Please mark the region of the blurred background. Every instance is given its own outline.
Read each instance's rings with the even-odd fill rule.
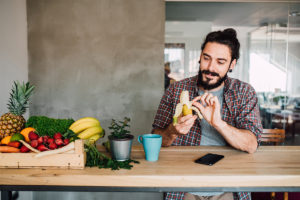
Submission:
[[[260,110],[263,127],[272,129],[277,128],[286,130],[286,137],[285,142],[281,145],[299,145],[300,143],[300,68],[300,3],[265,3],[251,2],[244,3],[234,2],[219,3],[213,2],[209,3],[199,2],[166,2],[165,47],[164,54],[165,68],[170,69],[168,76],[171,82],[177,81],[187,77],[197,75],[199,67],[198,61],[201,51],[200,47],[207,33],[217,30],[222,30],[226,28],[231,27],[237,30],[238,38],[241,44],[241,55],[236,67],[229,76],[249,83],[254,87],[258,94]]]

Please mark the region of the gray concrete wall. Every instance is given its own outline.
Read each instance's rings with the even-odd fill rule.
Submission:
[[[126,115],[132,119],[131,126],[132,134],[137,135],[150,132],[154,116],[163,92],[164,11],[164,0],[75,0],[27,0],[28,24],[29,74],[29,79],[37,88],[30,107],[30,115],[45,115],[50,117],[67,118],[71,117],[75,119],[87,116],[97,117],[107,132],[112,118],[123,119]],[[33,199],[75,199],[161,199],[163,194],[157,193],[78,193],[34,192]]]
[[[27,31],[26,8],[26,0],[1,0],[0,3],[0,69],[0,89],[1,93],[0,98],[0,115],[8,112],[7,105],[10,91],[12,87],[14,80],[17,80],[26,82],[28,79],[28,63],[27,40]]]
[[[151,125],[163,91],[163,63],[164,35],[164,0],[158,0],[71,0],[27,0],[28,26],[29,72],[29,80],[37,86],[30,110],[30,115],[46,115],[50,117],[66,118],[71,117],[75,119],[87,116],[97,117],[107,132],[112,118],[123,119],[126,115],[132,119],[131,126],[132,134],[136,135],[151,132]]]

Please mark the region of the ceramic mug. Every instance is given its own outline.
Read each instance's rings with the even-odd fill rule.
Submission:
[[[145,157],[147,161],[151,161],[153,162],[158,160],[160,150],[162,143],[162,136],[157,134],[145,134],[138,136],[138,142],[142,144],[143,144],[144,151],[145,153]]]

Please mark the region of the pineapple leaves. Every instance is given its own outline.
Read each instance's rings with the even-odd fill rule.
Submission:
[[[24,81],[22,84],[18,81],[14,81],[13,87],[11,91],[8,105],[8,108],[10,112],[16,115],[23,115],[28,107],[28,102],[31,95],[32,94],[35,87],[28,82],[25,85]]]

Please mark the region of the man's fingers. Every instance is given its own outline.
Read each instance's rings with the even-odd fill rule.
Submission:
[[[186,125],[193,125],[195,120],[196,120],[197,116],[196,115],[192,115],[192,117],[188,119],[184,122]]]
[[[209,92],[205,99],[205,102],[206,104],[211,106],[212,104],[211,105],[210,101],[214,96],[210,93]]]
[[[220,104],[218,99],[216,96],[211,99],[212,104],[210,104],[215,106],[215,108],[219,109],[220,108]]]
[[[201,103],[195,101],[195,102],[192,103],[193,106],[197,107],[200,111],[201,113],[203,111],[204,107]]]
[[[201,103],[204,105],[206,104],[205,100],[208,95],[208,93],[204,93],[200,98]]]
[[[175,128],[179,134],[187,134],[190,130],[190,129],[193,125],[197,117],[198,116],[188,115],[178,119],[178,124],[175,125]]]
[[[196,101],[200,100],[201,96],[199,96],[195,97],[192,101],[193,102],[198,102]]]
[[[184,123],[190,119],[191,118],[193,118],[193,115],[190,114],[190,115],[183,116],[178,118],[178,122],[179,124]]]

